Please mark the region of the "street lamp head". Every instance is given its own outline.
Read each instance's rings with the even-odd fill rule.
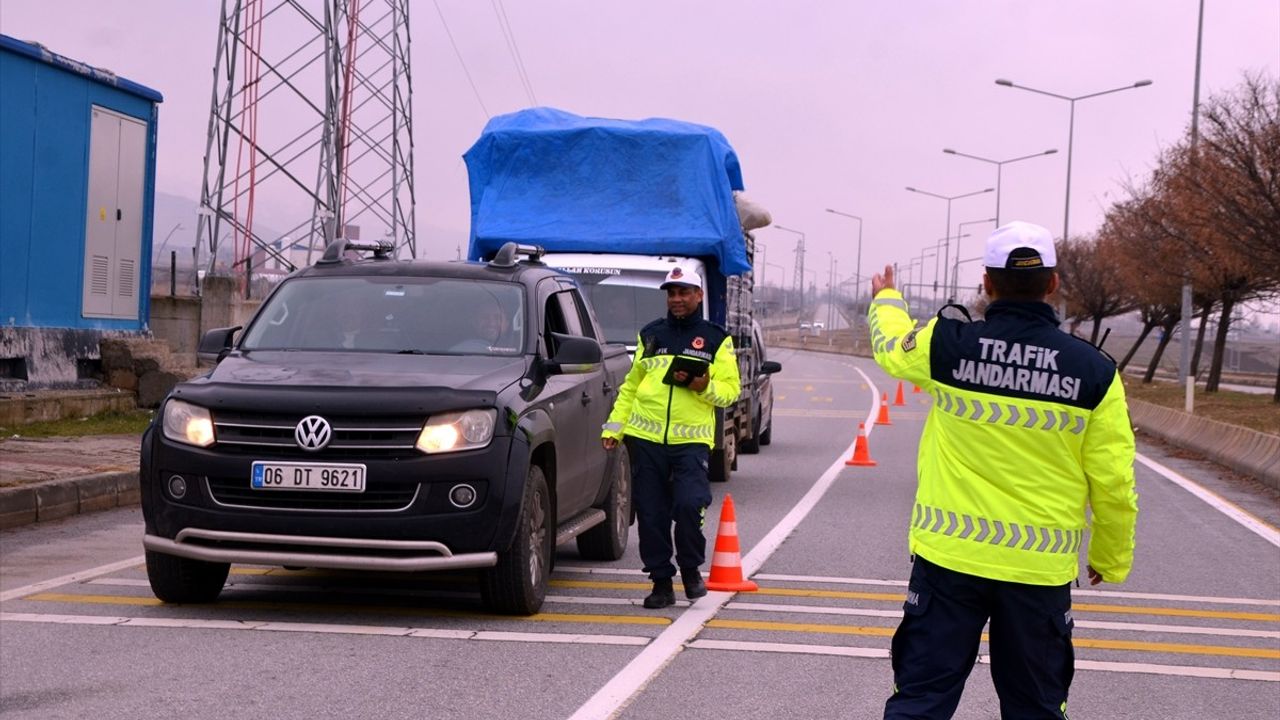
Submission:
[[[990,192],[994,192],[995,189],[993,188],[987,188],[982,191],[983,192],[985,193]]]
[[[908,191],[917,192],[919,192],[916,188],[909,186],[908,185],[905,189]]]
[[[1154,82],[1149,79],[1144,79],[1134,83],[1133,87],[1137,88],[1146,86],[1150,85]]]
[[[1045,150],[1043,154],[1046,155],[1056,154],[1059,150],[1055,148]]]
[[[1015,84],[1011,80],[1005,79],[996,79],[995,82],[998,85],[1006,86],[1011,87]]]
[[[945,148],[944,147],[943,152],[947,154],[956,154],[955,150],[951,148]]]

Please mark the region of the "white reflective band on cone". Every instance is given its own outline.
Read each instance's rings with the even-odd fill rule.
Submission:
[[[722,521],[719,526],[719,534],[726,536],[737,536],[737,527],[735,521]]]
[[[739,566],[741,563],[739,553],[721,552],[714,552],[712,560],[712,565],[714,566],[730,568]]]

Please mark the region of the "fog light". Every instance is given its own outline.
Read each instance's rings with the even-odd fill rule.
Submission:
[[[453,487],[449,492],[449,501],[456,507],[460,509],[466,509],[473,505],[476,501],[478,495],[474,487],[467,484],[460,484]]]
[[[180,499],[184,497],[187,491],[187,484],[184,477],[178,475],[173,475],[169,480],[169,492],[172,497],[176,499]]]

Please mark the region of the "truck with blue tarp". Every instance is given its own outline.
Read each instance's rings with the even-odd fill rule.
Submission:
[[[730,332],[737,352],[743,391],[737,403],[717,414],[717,445],[712,454],[710,473],[712,481],[728,480],[739,452],[752,453],[772,440],[772,387],[768,377],[781,366],[766,360],[762,334],[753,319],[753,228],[769,224],[768,213],[743,199],[744,184],[737,155],[722,133],[708,126],[660,118],[633,121],[580,116],[551,108],[535,108],[492,118],[464,157],[468,168],[471,203],[470,260],[488,260],[507,242],[541,246],[547,251],[542,261],[574,276],[593,304],[604,340],[626,344],[633,352],[640,327],[666,313],[665,293],[659,287],[668,270],[677,265],[695,270],[705,279],[703,314]]]

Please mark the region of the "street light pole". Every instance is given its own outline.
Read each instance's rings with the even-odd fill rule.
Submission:
[[[959,265],[961,265],[959,239],[968,235],[963,232],[964,226],[968,225],[994,222],[999,225],[997,218],[988,218],[988,219],[969,221],[958,223],[957,246],[956,260],[954,267],[952,283],[952,291],[953,297],[958,297],[958,277]]]
[[[1002,169],[1003,165],[1023,160],[1054,154],[1058,152],[1057,148],[1048,149],[1041,152],[1004,160],[997,160],[960,152],[950,148],[943,148],[944,153],[972,159],[996,165],[997,169],[996,202],[995,220],[998,227],[1000,214]]]
[[[1137,81],[1132,84],[1079,96],[1066,96],[1017,84],[1007,79],[996,79],[995,83],[1002,86],[1015,88],[1063,100],[1068,101],[1070,106],[1069,129],[1069,138],[1067,156],[1066,196],[1065,200],[1063,242],[1069,238],[1069,220],[1074,124],[1074,109],[1077,101],[1151,85],[1153,81],[1146,79]]]
[[[994,188],[984,188],[986,189],[951,196],[947,196],[938,194],[908,186],[906,190],[916,193],[945,200],[947,204],[946,225],[945,239],[950,237],[950,226],[951,204],[953,200],[974,196],[994,191]],[[949,258],[949,239],[948,239],[946,252],[944,255],[944,267],[950,265]]]
[[[862,237],[863,221],[861,217],[848,213],[828,208],[827,207],[826,212],[850,218],[858,221],[858,241],[856,274],[859,279],[855,282],[854,299],[855,312],[860,296],[861,269]]]
[[[804,288],[804,266],[805,244],[805,233],[797,230],[774,224],[774,228],[798,235],[799,239],[796,250],[795,280],[794,281],[799,287],[800,294],[798,311],[803,314],[805,305],[804,298],[805,293]]]

